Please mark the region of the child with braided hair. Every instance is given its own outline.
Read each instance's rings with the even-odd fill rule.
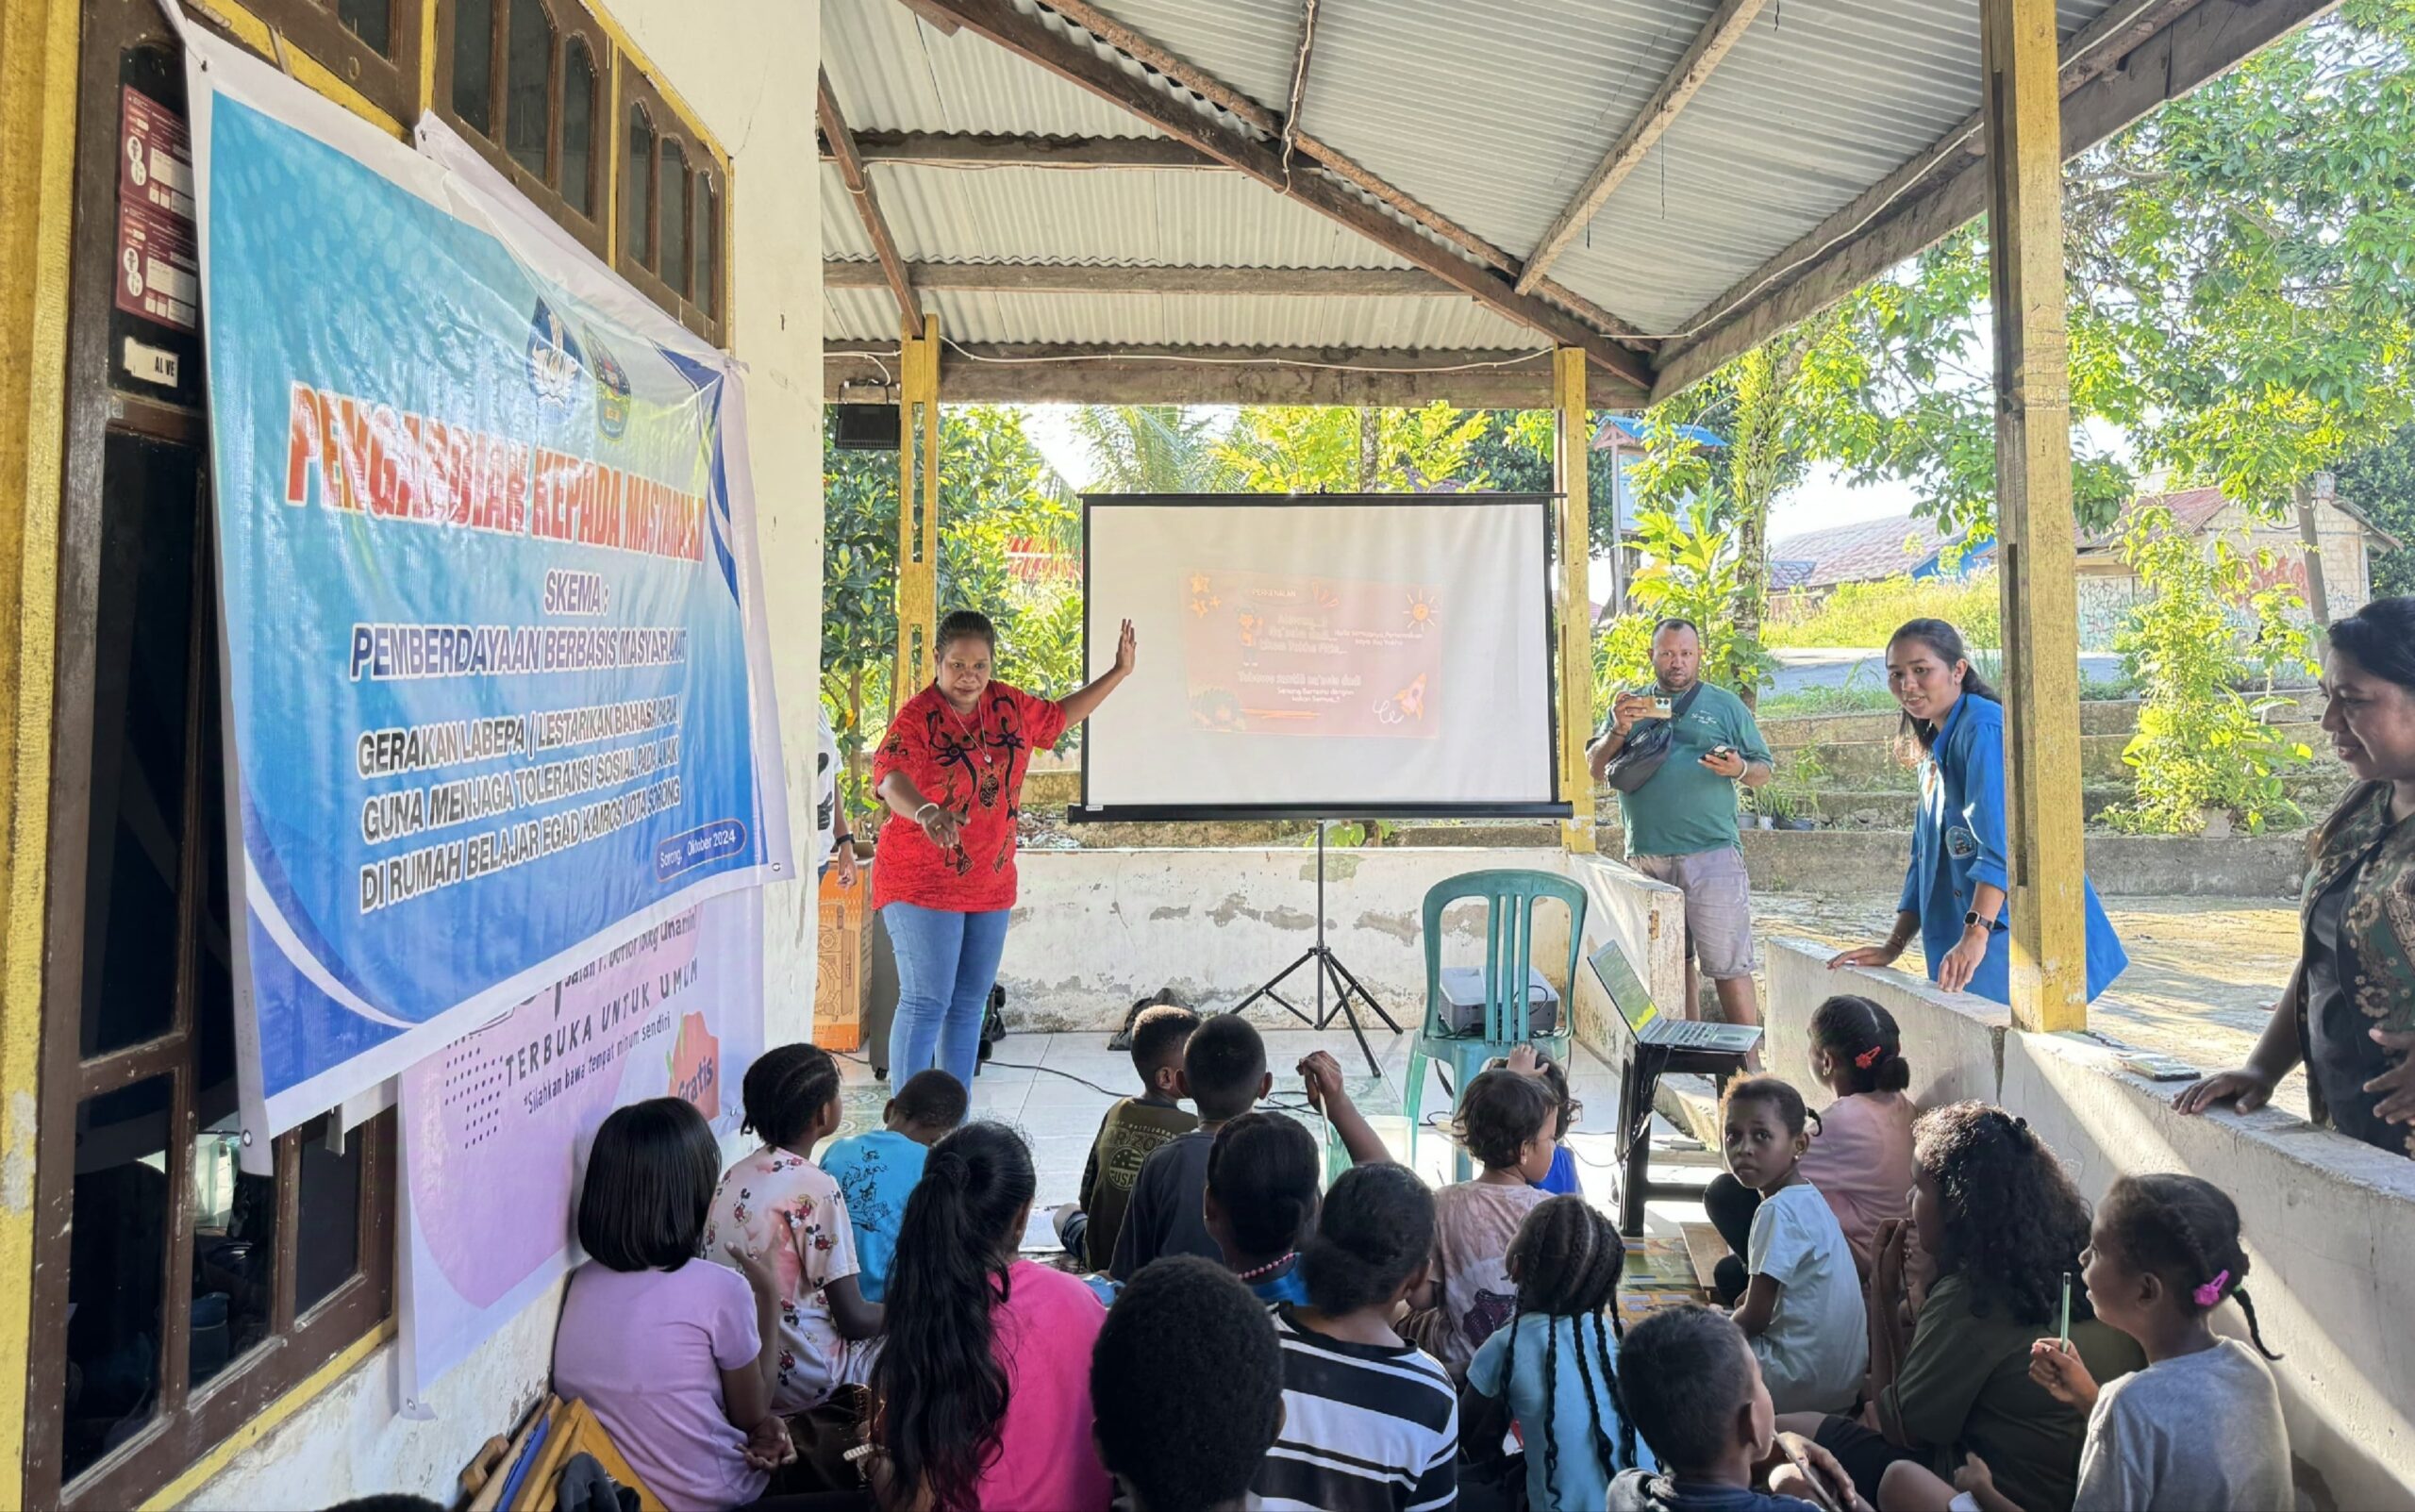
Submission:
[[[2099,1387],[2079,1356],[2057,1338],[2040,1338],[2031,1347],[2030,1375],[2059,1402],[2090,1411],[2074,1505],[2129,1512],[2240,1512],[2290,1505],[2293,1499],[2287,1434],[2276,1389],[2264,1361],[2279,1357],[2265,1347],[2244,1282],[2248,1271],[2236,1206],[2222,1190],[2195,1176],[2156,1174],[2118,1179],[2096,1213],[2082,1278],[2097,1318],[2139,1341],[2149,1366]],[[2015,1504],[1996,1489],[1987,1467],[1974,1456],[1957,1478],[1986,1512],[2007,1512]],[[2238,1302],[2254,1347],[2215,1334],[2210,1317],[2226,1298]],[[1951,1489],[1932,1482],[1924,1487],[1941,1507]]]
[[[1627,1421],[1616,1369],[1615,1322],[1607,1317],[1624,1269],[1625,1251],[1615,1224],[1578,1195],[1553,1196],[1527,1215],[1507,1254],[1507,1269],[1517,1291],[1513,1317],[1476,1350],[1461,1402],[1463,1453],[1479,1463],[1497,1454],[1509,1420],[1515,1420],[1525,1446],[1526,1505],[1536,1512],[1603,1506],[1610,1479],[1627,1470],[1658,1468]]]

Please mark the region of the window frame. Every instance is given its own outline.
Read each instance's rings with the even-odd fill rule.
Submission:
[[[644,108],[654,131],[646,241],[658,252],[662,202],[660,167],[666,145],[677,144],[687,162],[684,211],[689,224],[685,240],[691,281],[690,289],[675,289],[656,270],[641,261],[616,225],[613,268],[688,329],[716,346],[727,348],[730,170],[719,147],[691,116],[675,107],[659,88],[622,54],[616,58],[611,122],[613,213],[617,218],[627,171],[626,137],[631,109]],[[713,224],[711,241],[714,307],[709,311],[691,298],[702,242],[696,230],[709,180]]]
[[[394,1317],[396,1121],[389,1112],[350,1132],[361,1146],[354,1273],[308,1310],[296,1313],[302,1149],[314,1131],[294,1130],[277,1139],[274,1196],[277,1216],[269,1333],[196,1390],[188,1383],[193,1216],[192,1168],[198,1131],[200,931],[208,907],[204,816],[225,794],[204,790],[203,700],[214,699],[217,623],[206,411],[117,387],[110,359],[121,53],[155,46],[180,71],[180,46],[152,7],[108,5],[83,8],[70,291],[45,927],[34,1205],[36,1213],[21,1504],[78,1509],[137,1505],[171,1484],[267,1406]],[[196,454],[193,633],[187,669],[174,1002],[164,1033],[85,1058],[80,1050],[93,756],[96,741],[104,457],[113,434],[185,447]],[[157,1406],[142,1428],[63,1484],[68,1299],[77,1108],[88,1098],[162,1074],[171,1078],[167,1128],[167,1195]]]
[[[493,138],[461,119],[453,108],[454,44],[458,7],[453,0],[427,0],[436,9],[434,93],[427,107],[469,142],[517,189],[600,259],[609,255],[610,176],[618,157],[608,141],[590,143],[589,213],[581,213],[558,188],[563,166],[562,140],[568,48],[574,35],[584,41],[594,70],[594,121],[608,119],[611,110],[611,84],[619,53],[603,23],[576,0],[534,0],[551,23],[553,38],[548,64],[548,113],[544,175],[532,174],[504,145],[508,132],[509,24],[514,0],[491,0],[491,54],[489,75],[489,113]]]
[[[308,56],[406,130],[418,114],[422,70],[425,7],[435,0],[391,0],[390,22],[394,31],[392,58],[381,54],[342,24],[331,0],[239,0],[244,9],[292,46]],[[187,14],[209,25],[212,30],[241,43],[243,40],[213,23],[208,6],[189,8]]]

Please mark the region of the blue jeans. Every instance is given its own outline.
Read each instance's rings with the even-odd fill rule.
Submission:
[[[881,910],[897,964],[900,993],[891,1030],[889,1062],[892,1087],[936,1064],[970,1090],[977,1065],[980,1034],[988,995],[996,976],[1009,919],[1008,910],[966,913],[934,909],[893,901]]]

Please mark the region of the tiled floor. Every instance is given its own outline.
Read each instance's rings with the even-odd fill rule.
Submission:
[[[974,1115],[1021,1127],[1034,1149],[1040,1209],[1074,1199],[1093,1136],[1111,1100],[1139,1091],[1129,1054],[1107,1049],[1107,1034],[1097,1032],[1009,1034],[976,1077],[973,1090]],[[1353,1097],[1401,1158],[1409,1154],[1400,1094],[1411,1037],[1380,1033],[1369,1036],[1382,1073],[1380,1081],[1365,1077],[1366,1062],[1345,1027],[1326,1032],[1262,1026],[1276,1086],[1269,1104],[1298,1118],[1324,1138],[1324,1120],[1304,1107],[1296,1064],[1316,1049],[1331,1052],[1350,1075]],[[1582,1121],[1570,1138],[1589,1197],[1607,1208],[1616,1200],[1611,1170],[1617,1082],[1613,1071],[1579,1050],[1571,1086],[1584,1106]],[[862,1058],[841,1057],[847,1090],[847,1133],[876,1123],[888,1090]],[[1656,1120],[1656,1137],[1664,1148],[1655,1173],[1686,1180],[1684,1166],[1699,1165],[1705,1180],[1717,1169],[1715,1153],[1701,1153]],[[1451,1142],[1437,1130],[1417,1138],[1415,1166],[1437,1186],[1451,1180]],[[1698,1204],[1656,1202],[1648,1210],[1650,1231],[1674,1235],[1677,1221],[1700,1218]],[[1436,1118],[1447,1102],[1438,1080],[1427,1088],[1426,1113]]]

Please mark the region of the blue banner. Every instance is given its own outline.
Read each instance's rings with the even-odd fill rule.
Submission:
[[[710,894],[790,875],[785,809],[762,640],[737,365],[653,310],[590,256],[469,176],[433,162],[224,47],[191,69],[224,635],[229,799],[240,915],[238,1019],[247,1131],[274,1134],[355,1096],[632,933]]]

